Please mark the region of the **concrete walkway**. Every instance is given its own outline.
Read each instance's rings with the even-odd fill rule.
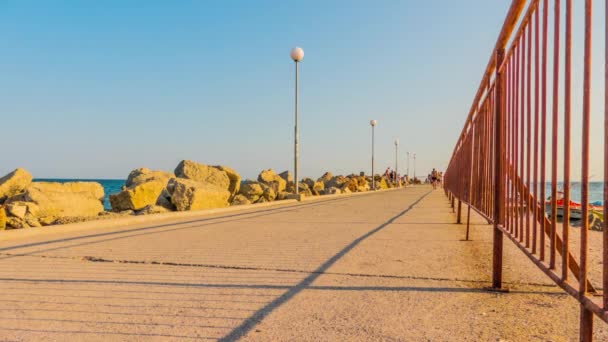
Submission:
[[[578,338],[578,303],[552,284],[524,255],[505,238],[505,280],[512,291],[508,295],[483,292],[482,287],[489,285],[491,256],[491,229],[477,215],[472,218],[472,241],[463,242],[465,226],[454,224],[455,218],[442,191],[419,186],[406,189],[196,218],[168,219],[125,227],[109,227],[102,220],[97,228],[78,232],[55,232],[0,242],[0,341],[43,340],[93,341],[98,340],[256,340],[363,341],[378,340],[421,341],[574,340]],[[596,340],[608,340],[606,325],[596,319]]]

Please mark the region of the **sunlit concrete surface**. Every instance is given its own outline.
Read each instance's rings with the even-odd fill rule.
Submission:
[[[464,241],[465,225],[455,225],[455,217],[443,192],[426,186],[416,186],[407,189],[220,214],[197,218],[174,218],[116,227],[100,221],[98,227],[84,231],[57,232],[38,236],[25,236],[0,243],[0,341],[67,340],[73,341],[232,340],[325,340],[482,341],[577,340],[579,307],[576,300],[564,294],[506,238],[504,281],[511,291],[508,295],[484,292],[491,275],[491,228],[478,216],[472,216],[471,241]],[[607,325],[596,319],[596,340],[608,340]]]

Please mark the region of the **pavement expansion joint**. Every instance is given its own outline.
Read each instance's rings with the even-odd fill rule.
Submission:
[[[474,279],[463,279],[459,278],[406,275],[375,274],[361,273],[315,271],[296,269],[245,266],[233,265],[190,263],[185,263],[149,260],[133,260],[107,259],[102,257],[90,256],[71,256],[49,255],[22,253],[0,253],[0,257],[33,257],[47,259],[55,259],[74,260],[86,262],[97,263],[135,264],[144,265],[155,265],[175,267],[187,267],[234,270],[267,271],[290,273],[314,274],[332,276],[360,277],[367,278],[379,278],[403,280],[413,280],[466,283],[477,284],[488,284],[490,280]],[[506,284],[515,285],[551,287],[556,287],[552,284],[548,284],[527,282],[503,282]]]

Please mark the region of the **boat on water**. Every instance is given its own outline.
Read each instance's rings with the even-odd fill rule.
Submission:
[[[569,201],[570,215],[570,219],[580,220],[582,217],[582,203],[571,200]],[[556,204],[557,212],[557,217],[563,217],[564,215],[565,200],[563,199],[564,194],[562,191],[558,191]],[[593,215],[595,212],[599,213],[603,213],[603,204],[600,200],[589,204],[589,216]],[[545,203],[545,206],[547,214],[550,215],[552,210],[552,202],[551,197],[548,197]]]

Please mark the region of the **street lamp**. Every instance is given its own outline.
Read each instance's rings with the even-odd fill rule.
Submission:
[[[377,124],[377,120],[371,120],[370,123],[372,130],[372,151],[371,168],[372,186],[372,190],[375,190],[375,186],[374,167],[374,129]]]
[[[398,179],[398,149],[399,141],[397,138],[394,143],[395,145],[395,174],[394,181],[397,185],[399,188],[400,184],[400,183]]]
[[[413,170],[414,182],[416,179],[416,153],[413,153]]]
[[[294,178],[295,194],[297,195],[299,192],[298,169],[298,159],[299,155],[298,148],[299,141],[298,118],[298,63],[303,60],[304,54],[303,48],[296,47],[291,50],[290,56],[295,63],[295,116],[294,139]]]
[[[409,151],[405,154],[407,154],[407,177],[409,180],[410,168],[410,153]]]

